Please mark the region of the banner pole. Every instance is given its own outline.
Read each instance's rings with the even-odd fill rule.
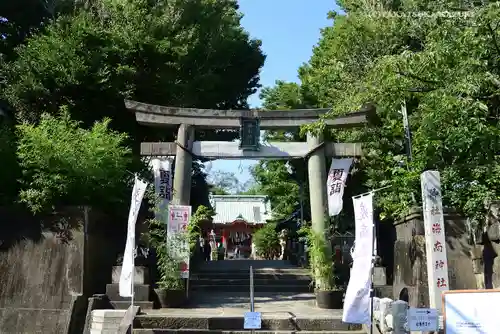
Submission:
[[[376,257],[375,253],[376,231],[375,221],[373,218],[372,229],[372,234],[373,238],[372,243],[372,251],[371,272],[371,288],[370,292],[371,304],[370,309],[371,307],[370,316],[370,334],[373,334],[373,329],[374,323],[373,325],[374,314],[373,316],[374,310],[374,303],[373,305],[374,297],[374,283],[373,281],[374,277],[375,257]]]
[[[131,292],[131,311],[134,312],[134,299],[135,291],[134,287],[135,273],[135,262],[136,252],[134,247],[134,251],[132,259],[132,264],[131,283],[132,287]],[[132,319],[131,324],[131,333],[133,333],[133,323],[134,319]],[[134,239],[134,245],[135,243],[135,237]]]

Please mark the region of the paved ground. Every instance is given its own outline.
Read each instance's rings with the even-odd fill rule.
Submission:
[[[314,294],[288,294],[262,293],[255,296],[255,311],[261,312],[264,317],[297,317],[301,318],[306,317],[319,319],[324,318],[341,317],[342,310],[324,310],[316,307]],[[181,316],[198,315],[203,314],[208,317],[227,316],[241,316],[250,310],[249,298],[249,294],[221,293],[214,294],[208,292],[202,296],[198,296],[194,299],[190,308],[182,309],[143,310],[146,314],[151,315]]]

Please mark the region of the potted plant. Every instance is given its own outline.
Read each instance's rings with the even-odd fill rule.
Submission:
[[[335,265],[332,259],[327,239],[324,233],[316,232],[310,229],[308,234],[309,252],[311,275],[313,279],[314,289],[316,298],[317,306],[324,309],[342,309],[343,305],[344,290],[341,286],[337,285],[337,277],[335,274]]]
[[[185,291],[184,281],[181,277],[181,263],[170,255],[165,244],[164,251],[159,251],[158,258],[158,269],[160,274],[160,278],[155,289],[154,290],[157,298],[156,302],[160,308],[178,308],[184,306],[187,302],[186,289]]]
[[[189,236],[181,233],[172,234],[167,236],[165,225],[160,219],[150,218],[147,232],[143,235],[150,247],[154,249],[156,257],[157,278],[154,293],[156,307],[166,308],[183,307],[187,302],[187,298],[184,280],[181,276],[183,262],[181,260],[183,252],[189,251]],[[157,213],[163,211],[158,208],[158,200],[153,193],[150,197],[152,206],[156,204],[154,211],[156,212],[156,217],[160,217],[165,216]]]

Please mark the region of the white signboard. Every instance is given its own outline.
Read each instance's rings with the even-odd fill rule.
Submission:
[[[439,172],[435,171],[425,171],[421,176],[421,184],[425,232],[427,263],[427,269],[429,293],[429,304],[431,308],[441,309],[442,299],[442,293],[449,290],[449,282],[445,232],[440,177]]]
[[[246,312],[244,315],[244,329],[261,329],[261,323],[262,321],[260,312]]]
[[[344,189],[348,174],[353,161],[353,158],[348,158],[344,159],[333,159],[331,164],[328,176],[327,183],[328,204],[329,216],[334,216],[338,215],[341,211],[343,207],[343,199]]]
[[[500,333],[500,316],[498,316],[498,309],[496,306],[500,305],[500,290],[456,290],[447,292],[443,294],[443,314],[444,332],[447,334],[485,334]]]
[[[190,256],[189,247],[189,241],[187,235],[188,230],[187,229],[191,215],[191,206],[177,205],[169,205],[168,208],[167,235],[167,246],[171,255],[172,256],[180,261],[181,268],[181,278],[189,278],[189,260]]]
[[[410,331],[437,331],[439,324],[439,317],[437,309],[423,308],[410,308],[408,311],[408,326]]]

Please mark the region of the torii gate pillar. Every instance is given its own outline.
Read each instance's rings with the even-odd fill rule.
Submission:
[[[326,165],[325,150],[324,146],[313,151],[308,160],[308,173],[310,198],[311,218],[313,231],[318,233],[325,234],[327,227],[326,221],[327,203],[326,180],[327,182]],[[323,141],[321,135],[313,135],[309,133],[307,135],[307,143],[310,150],[311,150],[320,145]]]
[[[175,168],[173,186],[173,203],[180,205],[190,205],[190,196],[192,181],[191,183],[192,169],[192,154],[184,149],[191,151],[194,139],[194,126],[183,124],[181,124],[178,130],[177,143],[184,147],[177,145],[176,149]]]

